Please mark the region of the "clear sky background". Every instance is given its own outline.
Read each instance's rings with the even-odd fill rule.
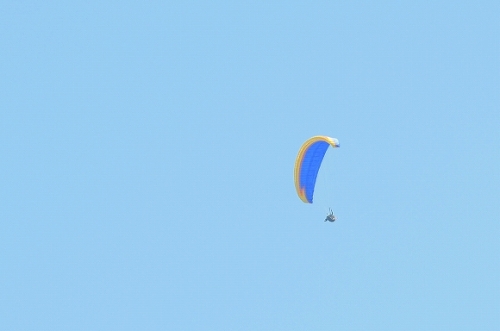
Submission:
[[[500,1],[326,1],[322,2],[258,1],[245,2],[159,1],[3,1],[0,9],[0,328],[4,330],[499,330],[500,316]],[[296,195],[293,180],[294,160],[303,141],[316,134],[339,138],[341,148],[327,152],[318,180],[314,205],[303,204]],[[339,218],[335,223],[322,222],[330,206]]]

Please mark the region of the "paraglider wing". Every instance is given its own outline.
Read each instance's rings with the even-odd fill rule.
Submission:
[[[329,146],[335,147],[339,147],[339,143],[337,139],[324,136],[316,136],[307,140],[300,149],[295,164],[295,185],[297,193],[301,200],[306,203],[312,203],[313,199],[314,189],[318,172],[325,154]]]

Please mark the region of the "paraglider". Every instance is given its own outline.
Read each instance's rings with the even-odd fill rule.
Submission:
[[[337,139],[326,136],[314,136],[306,141],[300,149],[296,159],[294,175],[296,191],[300,199],[305,203],[312,204],[317,175],[326,152],[329,146],[336,148],[340,147],[339,142]],[[330,209],[330,214],[328,214],[326,219],[333,223],[336,219],[336,218]]]

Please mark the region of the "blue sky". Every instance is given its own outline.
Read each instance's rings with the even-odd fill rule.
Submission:
[[[5,1],[0,10],[0,154],[0,325],[5,330],[490,330],[500,329],[500,205],[500,154],[497,147],[500,139],[500,4],[494,1],[393,1],[295,2],[99,1],[63,2]],[[303,204],[294,192],[293,164],[301,144],[314,134],[338,137],[342,148],[328,151],[318,178],[314,205]],[[334,223],[322,222],[330,206],[340,219]]]

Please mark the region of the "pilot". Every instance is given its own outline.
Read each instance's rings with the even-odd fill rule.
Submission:
[[[336,221],[336,217],[331,209],[330,210],[330,214],[328,214],[325,220],[325,222],[327,221],[332,222]]]

